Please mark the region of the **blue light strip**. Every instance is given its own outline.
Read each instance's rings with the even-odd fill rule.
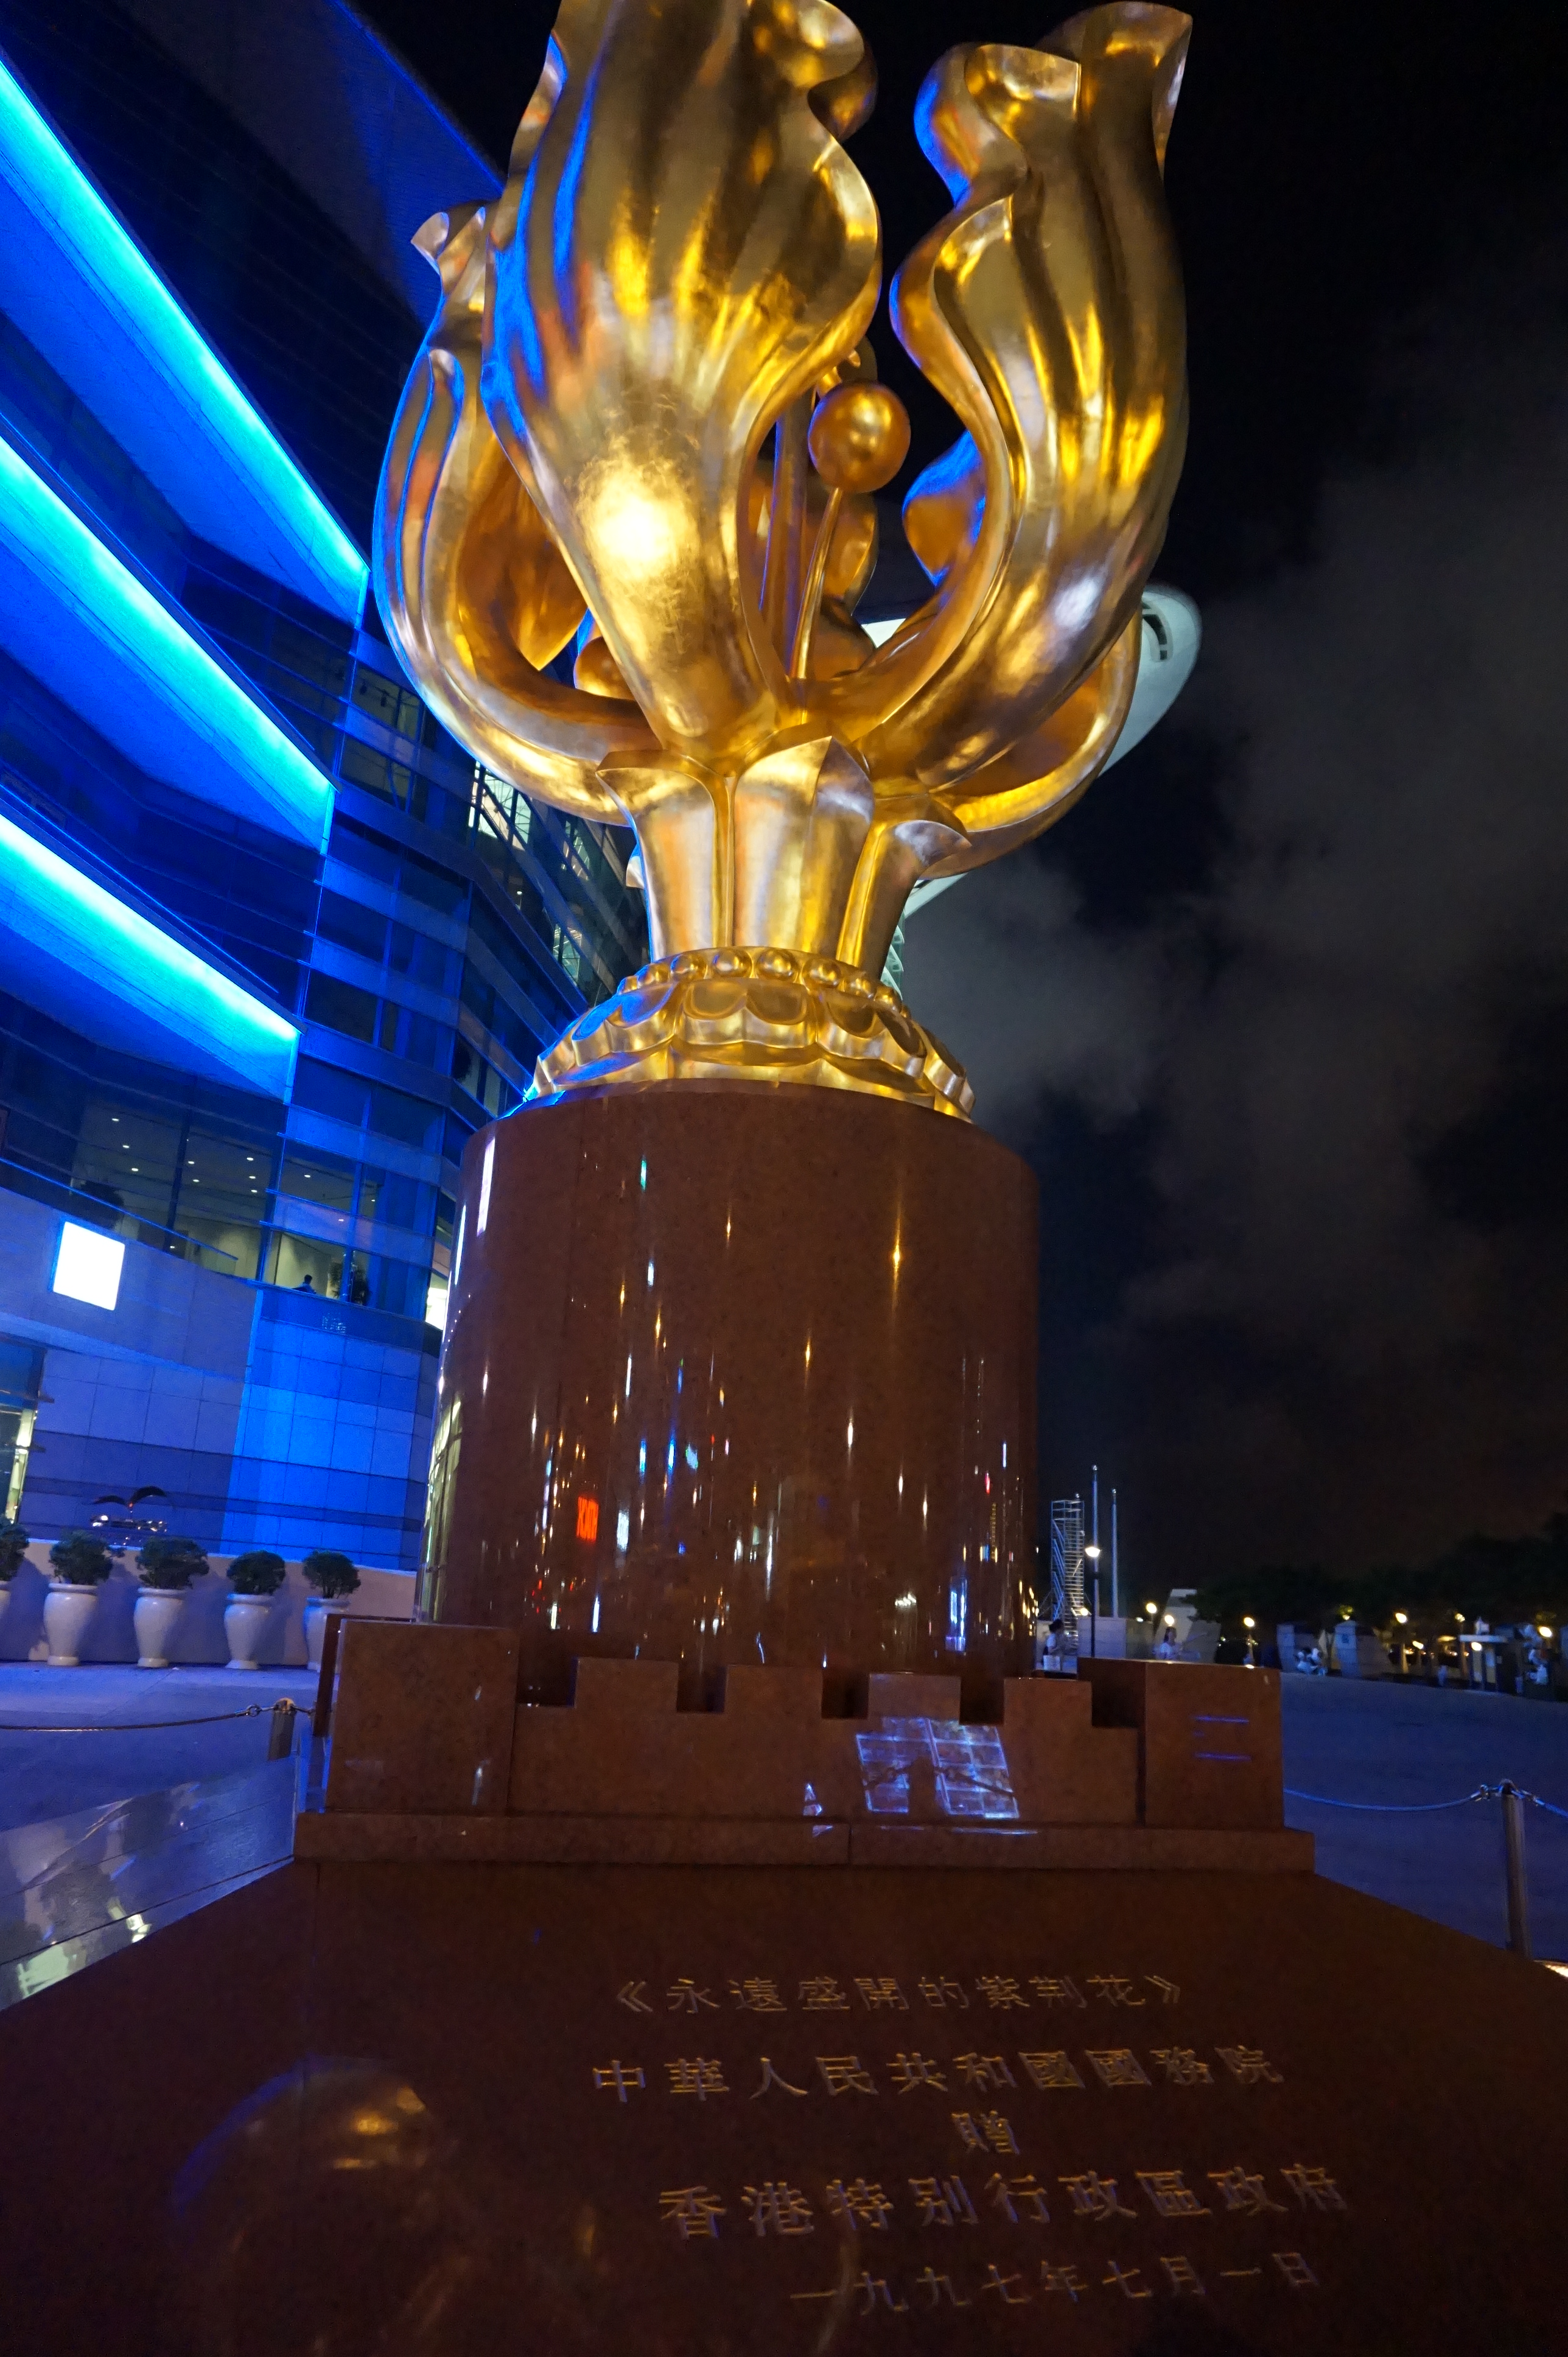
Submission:
[[[10,72],[0,62],[0,304],[195,532],[326,609],[357,624],[362,613],[368,574],[365,558]]]
[[[332,805],[331,782],[237,682],[0,436],[0,644],[149,775],[320,850],[328,838]]]
[[[234,1082],[285,1103],[291,1092],[299,1036],[295,1025],[0,814],[0,985],[88,1038],[179,1069]]]

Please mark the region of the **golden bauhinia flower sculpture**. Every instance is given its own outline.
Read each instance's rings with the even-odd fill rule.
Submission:
[[[894,329],[964,429],[907,497],[904,525],[934,593],[881,647],[853,619],[875,559],[875,502],[908,450],[906,413],[876,378],[866,334],[880,293],[880,225],[870,192],[841,145],[871,111],[875,71],[849,17],[818,0],[565,0],[498,201],[438,214],[417,237],[441,274],[441,302],[398,411],[378,500],[376,581],[387,628],[430,705],[482,763],[528,792],[585,817],[635,828],[655,960],[541,1058],[534,1092],[719,1075],[869,1088],[963,1114],[968,1083],[878,975],[913,882],[998,857],[1060,816],[1106,761],[1126,715],[1138,666],[1140,594],[1162,539],[1186,442],[1185,331],[1180,274],[1161,178],[1190,23],[1176,10],[1123,0],[1075,17],[1032,48],[983,44],[950,49],[922,87],[916,127],[954,207],[910,255],[891,289]],[[549,668],[575,636],[574,684]]]

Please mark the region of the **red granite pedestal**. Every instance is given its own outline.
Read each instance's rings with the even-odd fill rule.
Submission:
[[[465,1157],[458,1265],[450,1297],[422,1609],[434,1620],[518,1630],[527,1695],[564,1700],[573,1658],[590,1653],[679,1661],[686,1696],[726,1664],[843,1671],[950,1671],[993,1679],[1029,1666],[1035,1560],[1036,1213],[1034,1177],[1017,1158],[966,1124],[874,1097],[824,1089],[686,1084],[530,1107],[475,1136]]]

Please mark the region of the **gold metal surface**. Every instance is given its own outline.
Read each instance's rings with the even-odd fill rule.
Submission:
[[[565,0],[498,201],[435,216],[417,239],[441,274],[441,301],[396,417],[377,506],[377,593],[393,641],[435,712],[490,770],[564,809],[636,828],[657,972],[689,952],[774,949],[878,975],[911,885],[997,857],[1058,818],[1104,765],[1126,716],[1137,672],[1140,594],[1160,545],[1186,444],[1185,322],[1161,170],[1190,28],[1184,14],[1128,0],[1077,16],[1032,49],[984,43],[950,49],[923,85],[916,129],[953,203],[893,282],[895,330],[964,429],[906,499],[905,528],[934,593],[881,649],[853,619],[875,555],[875,504],[908,453],[908,422],[863,343],[880,290],[880,230],[872,196],[840,144],[870,112],[875,70],[848,17],[815,0]],[[860,1086],[862,1060],[806,1056],[790,1027],[777,1074]],[[597,1071],[635,1084],[686,1069],[663,1048]],[[579,1068],[564,1041],[540,1066],[557,1089]],[[572,686],[546,668],[580,632]],[[756,1079],[771,1048],[719,1065]]]
[[[955,1060],[914,1018],[896,991],[858,968],[779,948],[685,951],[650,964],[624,983],[612,999],[589,1010],[538,1060],[532,1096],[537,1100],[586,1087],[603,1089],[634,1070],[642,1085],[660,1081],[739,1079],[773,1083],[805,1082],[873,1092],[967,1119],[974,1094]]]

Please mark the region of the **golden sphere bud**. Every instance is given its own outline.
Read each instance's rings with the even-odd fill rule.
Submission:
[[[816,408],[810,429],[809,446],[811,460],[820,477],[832,489],[857,494],[878,490],[890,481],[902,465],[909,448],[910,426],[907,410],[895,393],[878,382],[851,382],[836,388]]]

